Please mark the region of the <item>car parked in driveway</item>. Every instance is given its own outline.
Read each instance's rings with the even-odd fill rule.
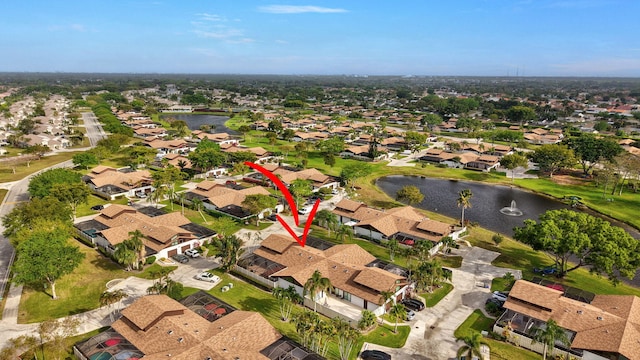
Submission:
[[[425,307],[424,303],[419,300],[415,299],[407,298],[408,299],[403,299],[401,302],[405,307],[411,310],[418,311],[422,311]]]
[[[391,355],[382,351],[378,350],[366,350],[361,353],[360,358],[363,360],[391,360]]]
[[[91,207],[91,210],[98,211],[100,211],[104,209],[104,205],[98,204],[99,205],[95,205]]]
[[[180,263],[184,263],[182,264],[189,262],[189,258],[186,255],[182,254],[177,254],[172,256],[172,259]]]
[[[211,273],[207,272],[203,272],[196,275],[195,276],[196,279],[199,280],[211,282],[215,283],[216,282],[220,281],[220,277]]]
[[[492,294],[492,298],[503,302],[506,302],[508,297],[508,292],[506,292],[494,291]]]
[[[311,213],[313,207],[309,206],[307,206],[298,210],[298,213],[302,215],[306,215],[310,213]]]
[[[189,249],[185,251],[184,254],[192,258],[196,258],[200,257],[200,253],[195,249]]]
[[[413,310],[407,310],[405,319],[406,321],[410,321],[414,319],[416,314],[415,313]]]

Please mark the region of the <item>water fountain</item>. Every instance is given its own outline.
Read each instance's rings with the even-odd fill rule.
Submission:
[[[510,206],[506,207],[504,207],[499,211],[503,214],[510,216],[522,216],[523,212],[519,209],[516,207],[516,203],[515,200],[512,200]]]

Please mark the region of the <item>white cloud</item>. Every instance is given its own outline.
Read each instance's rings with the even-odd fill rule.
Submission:
[[[227,20],[224,16],[206,13],[200,13],[195,15],[199,18],[190,22],[193,28],[192,32],[196,34],[199,37],[207,39],[213,39],[223,41],[229,43],[247,43],[254,42],[254,40],[246,36],[243,29],[233,27],[226,24]]]
[[[305,6],[285,5],[269,5],[267,6],[263,6],[258,8],[261,12],[277,14],[287,14],[310,13],[340,13],[349,12],[345,9],[339,8],[331,8],[309,5]]]
[[[216,22],[221,21],[226,21],[226,18],[222,16],[215,14],[202,13],[198,14],[195,14],[200,17],[201,20],[208,21]]]

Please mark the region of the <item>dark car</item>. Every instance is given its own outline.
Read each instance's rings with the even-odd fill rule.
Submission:
[[[366,350],[361,353],[360,357],[364,360],[391,360],[391,355],[388,354],[382,351],[376,350]]]
[[[100,211],[104,209],[104,205],[99,204],[99,205],[92,206],[91,209],[92,210],[96,211]]]
[[[403,299],[401,302],[405,307],[411,310],[418,311],[422,311],[425,307],[424,303],[416,299]]]
[[[189,262],[189,258],[186,255],[182,254],[175,254],[177,255],[173,255],[172,258],[173,259],[178,262],[183,264]]]

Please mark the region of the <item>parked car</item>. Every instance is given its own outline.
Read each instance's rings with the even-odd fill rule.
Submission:
[[[423,304],[420,300],[407,298],[408,299],[403,299],[401,302],[405,307],[411,310],[418,311],[422,311],[425,307],[424,302]]]
[[[200,257],[200,253],[195,249],[189,249],[184,252],[184,254],[192,258],[196,258]]]
[[[95,205],[91,207],[91,210],[98,211],[100,211],[104,209],[104,205],[98,204],[100,205]]]
[[[498,299],[491,297],[493,298],[490,298],[485,301],[485,305],[491,303],[493,303],[500,307],[503,307],[504,303],[504,301]]]
[[[412,239],[403,239],[398,243],[410,246],[413,246],[415,243],[416,242]]]
[[[508,292],[493,291],[492,298],[503,302],[507,301],[508,296]]]
[[[554,266],[548,266],[550,267],[540,268],[535,268],[533,269],[534,273],[542,274],[543,276],[547,275],[551,275],[557,273],[557,268]]]
[[[298,210],[298,213],[302,215],[306,215],[312,212],[312,207],[310,206],[306,206]]]
[[[382,351],[376,350],[366,350],[362,352],[360,356],[362,360],[391,360],[391,355]]]
[[[212,274],[208,272],[203,272],[196,275],[195,276],[196,279],[199,280],[211,282],[216,282],[220,281],[220,277],[216,275]]]
[[[147,194],[143,192],[138,192],[140,193],[136,193],[136,197],[140,198],[142,199],[147,198]]]
[[[407,310],[405,320],[410,321],[414,319],[415,317],[415,312],[412,310]]]
[[[172,259],[180,263],[184,263],[182,264],[189,262],[189,258],[186,255],[182,254],[177,254],[172,256]]]
[[[277,218],[275,213],[272,213],[265,218],[266,219],[272,221],[277,221]]]

